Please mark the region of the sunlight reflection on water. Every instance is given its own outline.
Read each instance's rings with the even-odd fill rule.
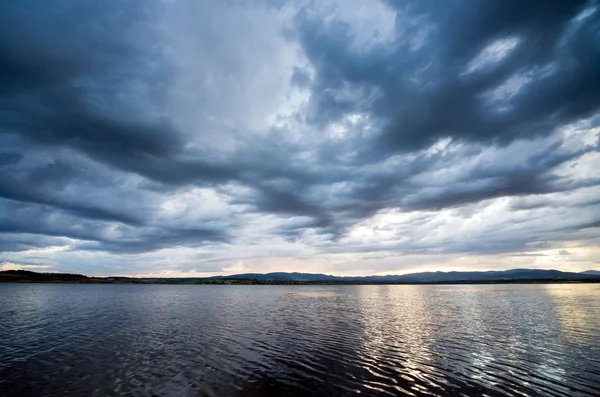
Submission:
[[[368,395],[507,395],[600,396],[600,285],[339,286],[241,286],[0,284],[0,396],[40,396],[44,395],[87,396],[125,395],[129,396],[352,395],[358,392]]]

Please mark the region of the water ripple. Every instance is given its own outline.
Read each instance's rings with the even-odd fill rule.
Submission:
[[[306,396],[340,396],[360,394],[378,396],[599,396],[600,390],[600,285],[430,286],[200,286],[88,285],[24,285],[4,284],[0,286],[0,396]]]

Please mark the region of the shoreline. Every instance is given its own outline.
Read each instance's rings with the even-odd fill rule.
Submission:
[[[4,283],[9,284],[70,284],[85,285],[89,284],[96,285],[291,285],[306,286],[310,285],[321,286],[356,285],[484,285],[488,284],[492,285],[521,284],[596,284],[600,283],[600,279],[578,280],[533,279],[535,280],[497,280],[489,281],[485,280],[473,281],[450,281],[428,282],[347,282],[342,281],[338,282],[325,282],[281,281],[239,280],[211,281],[196,281],[190,282],[182,281],[180,282],[171,280],[162,282],[160,281],[114,281],[96,280],[74,281],[65,280],[61,281],[37,280],[0,280],[0,284]]]
[[[24,270],[14,270],[0,271],[0,283],[41,283],[64,284],[133,284],[156,285],[456,285],[481,284],[562,284],[600,283],[600,275],[585,273],[574,273],[551,270],[547,271],[541,271],[521,269],[507,271],[475,272],[452,272],[418,273],[395,276],[375,276],[353,277],[334,276],[321,274],[297,273],[274,273],[260,274],[254,273],[226,276],[204,277],[164,277],[90,276],[68,273],[41,273]]]

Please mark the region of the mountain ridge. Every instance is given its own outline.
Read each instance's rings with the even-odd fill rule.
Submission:
[[[591,271],[581,272],[565,272],[557,270],[533,269],[512,269],[503,271],[454,271],[444,272],[440,271],[411,273],[399,275],[337,276],[324,274],[291,272],[253,273],[246,273],[223,276],[216,276],[208,278],[215,280],[232,280],[297,281],[301,282],[318,281],[333,281],[402,282],[423,283],[457,281],[479,281],[545,279],[567,279],[580,280],[600,278],[600,272]]]
[[[589,270],[581,272],[581,274],[599,275],[600,275],[600,271],[598,270]]]
[[[107,277],[90,277],[78,274],[52,273],[40,273],[24,270],[14,270],[0,271],[0,282],[34,282],[67,283],[119,283],[168,284],[444,284],[534,282],[600,282],[600,271],[592,270],[581,272],[565,272],[557,270],[533,269],[513,269],[500,271],[454,271],[444,272],[440,271],[412,273],[397,275],[341,276],[315,273],[285,272],[257,273],[243,273],[224,276],[202,277],[186,277],[170,278],[113,276]]]

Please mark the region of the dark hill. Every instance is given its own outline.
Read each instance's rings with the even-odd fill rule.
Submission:
[[[143,278],[121,277],[88,277],[78,274],[50,273],[39,273],[23,270],[16,270],[0,271],[0,282],[43,282],[66,283],[132,283],[155,284],[423,284],[507,283],[530,282],[600,282],[600,271],[589,271],[577,273],[554,270],[526,269],[514,269],[505,271],[452,272],[424,272],[400,275],[349,277],[336,276],[323,274],[274,272],[265,274],[255,273],[250,273],[202,278]]]
[[[586,270],[588,271],[581,272],[581,274],[592,275],[596,275],[600,276],[600,271],[596,270]]]
[[[89,278],[80,274],[58,273],[41,273],[24,270],[8,270],[6,271],[0,271],[0,281],[11,282],[84,282]]]
[[[504,271],[459,272],[455,271],[447,272],[426,272],[401,275],[350,277],[344,277],[321,274],[291,273],[270,273],[264,274],[252,273],[213,277],[212,280],[250,280],[258,282],[284,282],[288,281],[322,283],[330,282],[335,283],[424,283],[504,282],[537,280],[542,281],[580,281],[600,279],[600,274],[564,272],[556,270],[524,269],[515,269]]]

